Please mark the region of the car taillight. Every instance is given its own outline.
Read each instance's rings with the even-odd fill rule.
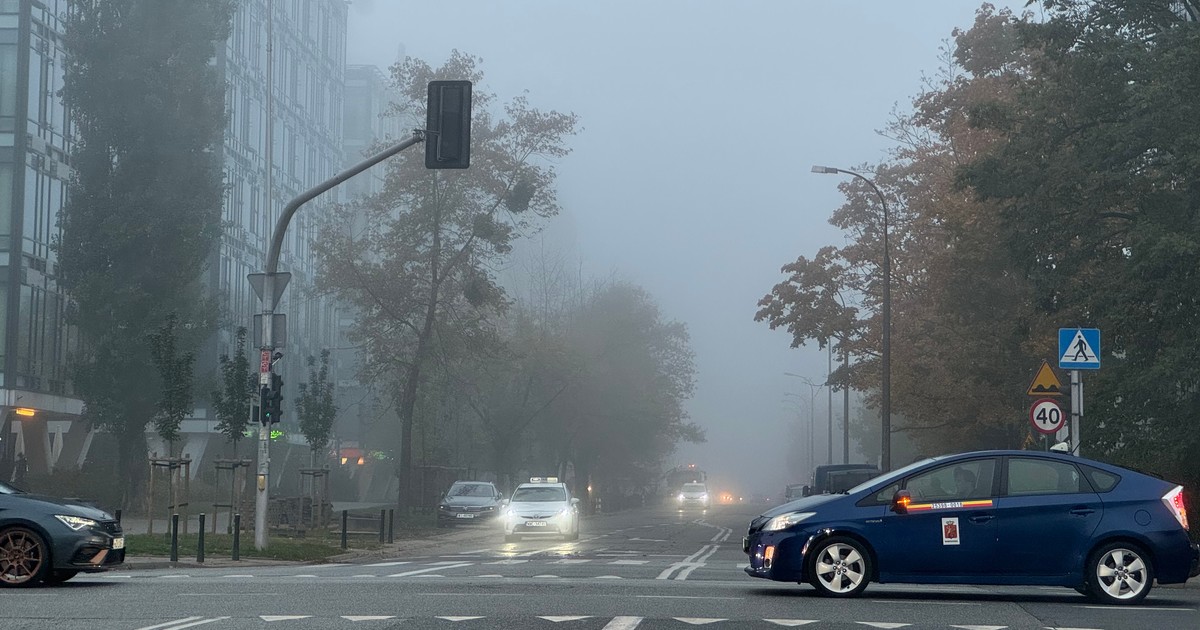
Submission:
[[[1184,529],[1188,529],[1187,515],[1184,500],[1182,486],[1178,486],[1162,497],[1162,501],[1174,515]]]

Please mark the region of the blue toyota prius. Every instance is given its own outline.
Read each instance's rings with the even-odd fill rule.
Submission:
[[[811,496],[776,507],[752,521],[742,547],[751,559],[746,571],[752,577],[811,584],[824,596],[847,597],[860,595],[870,582],[1041,585],[1072,587],[1110,605],[1141,602],[1156,580],[1161,584],[1181,583],[1200,573],[1200,550],[1190,541],[1182,487],[1142,473],[1065,454],[1022,451],[983,451],[926,459],[868,481],[843,494]]]

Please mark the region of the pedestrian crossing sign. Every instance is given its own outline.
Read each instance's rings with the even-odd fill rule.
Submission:
[[[1077,370],[1084,369],[1100,369],[1100,329],[1062,328],[1059,331],[1059,360],[1058,364],[1061,369]]]

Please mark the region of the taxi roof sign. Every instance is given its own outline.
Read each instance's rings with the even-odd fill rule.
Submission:
[[[530,483],[558,483],[559,481],[557,477],[530,477]]]
[[[1063,395],[1061,382],[1055,374],[1047,361],[1043,360],[1039,369],[1035,377],[1027,390],[1027,394],[1031,396],[1059,396]]]

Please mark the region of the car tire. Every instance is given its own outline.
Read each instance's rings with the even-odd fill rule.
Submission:
[[[842,536],[834,536],[823,540],[816,544],[807,562],[807,572],[810,584],[824,597],[847,598],[859,596],[869,584],[872,571],[870,554],[860,542],[851,538]]]
[[[578,541],[580,536],[579,532],[578,525],[577,522],[572,531],[567,534],[564,538],[568,541]]]
[[[1112,542],[1097,548],[1089,557],[1085,570],[1086,582],[1089,592],[1093,599],[1101,603],[1111,605],[1128,605],[1138,603],[1146,597],[1152,588],[1154,577],[1153,566],[1148,554],[1140,546],[1125,542]]]
[[[80,572],[73,570],[52,570],[44,580],[44,583],[48,585],[54,585],[61,584],[75,577]]]
[[[27,587],[36,585],[42,582],[50,572],[51,560],[48,545],[38,533],[28,528],[17,526],[0,530],[0,557],[11,558],[0,563],[0,587]]]

